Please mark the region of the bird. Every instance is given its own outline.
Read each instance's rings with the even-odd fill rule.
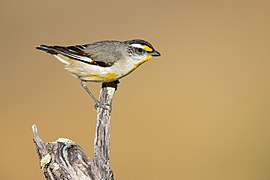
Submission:
[[[92,94],[87,85],[88,82],[101,82],[103,83],[117,81],[122,78],[128,75],[136,69],[141,65],[154,57],[162,55],[157,51],[154,48],[150,43],[144,40],[140,39],[134,39],[132,40],[121,41],[113,40],[108,40],[98,41],[93,43],[80,45],[64,46],[58,46],[40,45],[35,48],[37,49],[46,52],[54,56],[59,61],[64,64],[65,69],[69,72],[74,76],[79,79],[82,86],[90,96],[94,100],[96,108],[101,105],[97,98]]]

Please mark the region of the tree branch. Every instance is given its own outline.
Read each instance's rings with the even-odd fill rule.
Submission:
[[[110,118],[112,106],[112,99],[116,89],[119,81],[108,83],[103,83],[100,93],[100,107],[97,108],[97,117],[95,138],[94,145],[94,156],[93,161],[89,160],[83,151],[80,146],[68,139],[60,138],[56,141],[44,144],[38,134],[36,125],[33,125],[32,128],[34,135],[34,142],[36,145],[37,152],[39,157],[41,169],[42,169],[47,180],[64,180],[68,179],[81,180],[112,180],[114,179],[112,170],[111,170],[109,157],[110,153]]]

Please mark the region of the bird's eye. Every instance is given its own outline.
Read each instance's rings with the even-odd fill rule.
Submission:
[[[143,54],[144,50],[140,48],[136,48],[136,53],[139,54]]]

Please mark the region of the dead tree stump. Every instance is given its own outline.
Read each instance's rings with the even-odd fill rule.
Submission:
[[[114,82],[108,83],[103,83],[100,92],[99,98],[102,105],[97,108],[97,113],[96,130],[94,144],[94,156],[93,160],[88,159],[88,158],[83,151],[79,145],[68,139],[64,138],[59,138],[58,140],[44,144],[38,134],[36,125],[33,125],[32,128],[34,135],[34,142],[36,145],[36,149],[39,157],[41,169],[42,169],[47,180],[114,180],[113,173],[110,166],[110,161],[109,157],[110,153],[110,121],[112,106],[112,99],[115,92],[117,88],[118,81]]]

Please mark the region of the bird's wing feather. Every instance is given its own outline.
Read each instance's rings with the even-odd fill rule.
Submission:
[[[121,49],[121,45],[123,45],[118,41],[101,41],[91,44],[85,45],[85,49],[83,51],[87,54],[99,65],[105,67],[111,66],[112,65],[117,61],[122,58],[123,58],[123,53]]]
[[[90,64],[104,67],[108,67],[112,65],[118,60],[122,57],[122,53],[117,49],[119,42],[115,41],[102,41],[104,42],[99,42],[91,44],[82,45],[68,46],[67,47],[61,46],[54,46],[40,45],[40,46],[36,48],[47,52],[54,55],[60,54],[69,58]]]
[[[97,65],[103,67],[108,67],[112,65],[113,63],[106,61],[106,59],[101,59],[95,56],[95,53],[92,53],[92,54],[86,51],[86,47],[90,45],[74,45],[76,46],[71,46],[65,47],[69,52],[70,53],[69,56],[75,59],[79,60],[83,62],[92,64],[93,65]],[[92,58],[93,55],[96,58]]]

